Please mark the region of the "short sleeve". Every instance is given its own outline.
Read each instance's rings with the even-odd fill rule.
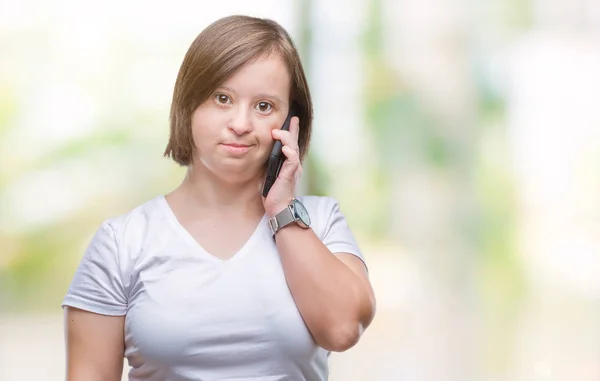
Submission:
[[[105,221],[97,231],[87,249],[76,271],[61,307],[69,306],[100,314],[118,316],[125,315],[127,307],[127,302],[122,281],[117,246],[113,229],[109,223]]]
[[[325,213],[327,217],[327,221],[324,234],[322,240],[326,247],[333,253],[341,253],[341,252],[353,254],[363,261],[366,267],[365,259],[348,224],[344,214],[341,212],[338,201],[331,197],[326,197]]]

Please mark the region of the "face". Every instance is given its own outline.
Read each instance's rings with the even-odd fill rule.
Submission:
[[[191,127],[196,150],[192,166],[208,170],[227,181],[247,181],[261,174],[274,142],[271,131],[282,126],[288,111],[290,87],[290,78],[287,68],[279,56],[273,54],[250,63],[243,67],[225,82],[202,104],[192,114]]]

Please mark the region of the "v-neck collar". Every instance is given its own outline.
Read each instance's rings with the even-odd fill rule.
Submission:
[[[207,251],[190,233],[180,222],[163,194],[159,198],[159,202],[165,210],[165,213],[169,222],[179,235],[200,252],[200,254],[213,262],[220,264],[231,263],[246,255],[255,245],[258,241],[263,230],[266,226],[267,214],[263,214],[258,224],[248,239],[240,249],[228,259],[223,259],[216,256]]]

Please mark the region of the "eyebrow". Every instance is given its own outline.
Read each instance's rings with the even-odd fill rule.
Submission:
[[[261,93],[256,95],[257,98],[269,98],[273,99],[278,102],[278,103],[283,104],[283,100],[278,97],[274,95],[265,93]],[[216,89],[222,89],[230,92],[236,94],[235,90],[227,86],[220,86]]]

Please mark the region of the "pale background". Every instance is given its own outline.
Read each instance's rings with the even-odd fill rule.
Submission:
[[[501,381],[600,380],[600,4],[597,0],[441,0],[205,1],[195,0],[147,1],[1,0],[0,11],[0,381],[63,380],[64,350],[60,303],[86,245],[100,223],[178,185],[183,171],[161,156],[168,136],[168,113],[173,84],[187,47],[204,26],[222,16],[237,13],[273,18],[289,30],[300,47],[315,102],[315,133],[302,184],[307,192],[337,197],[366,255],[378,301],[377,318],[356,347],[331,358],[332,381]]]

